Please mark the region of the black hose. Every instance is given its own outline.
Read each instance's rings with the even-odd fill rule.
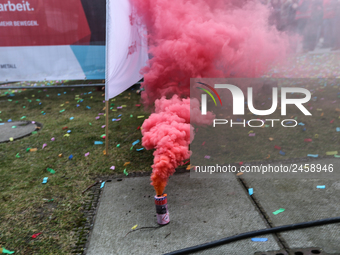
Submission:
[[[188,254],[215,247],[221,245],[244,239],[266,234],[270,234],[279,232],[295,230],[305,228],[334,223],[340,223],[340,217],[336,217],[334,218],[330,218],[314,221],[300,223],[270,228],[259,230],[248,232],[233,236],[214,241],[182,249],[178,250],[168,253],[163,255],[175,255]]]

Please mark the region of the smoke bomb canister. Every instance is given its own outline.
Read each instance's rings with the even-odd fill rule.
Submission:
[[[161,196],[155,196],[156,213],[157,215],[157,223],[161,225],[165,225],[169,223],[170,221],[168,209],[167,204],[167,195],[165,194]]]

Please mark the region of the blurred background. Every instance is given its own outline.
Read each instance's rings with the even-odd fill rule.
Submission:
[[[340,50],[340,35],[339,31],[340,17],[340,0],[259,0],[262,4],[268,6],[272,12],[269,19],[269,23],[276,26],[278,30],[287,32],[292,35],[296,34],[303,38],[301,42],[296,45],[295,51],[298,53],[302,53],[312,51],[316,51],[321,49],[336,50]]]

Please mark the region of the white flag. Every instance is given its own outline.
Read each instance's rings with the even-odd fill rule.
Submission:
[[[137,16],[133,14],[133,9],[129,0],[107,0],[106,35],[106,75],[105,100],[115,97],[140,80],[142,76],[140,73],[141,68],[147,65],[148,56],[147,47],[146,28],[141,23]]]

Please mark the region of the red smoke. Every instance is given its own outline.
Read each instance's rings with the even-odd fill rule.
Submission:
[[[190,124],[190,111],[200,114],[200,103],[195,98],[190,107],[190,99],[180,99],[176,94],[170,99],[168,100],[163,97],[155,102],[155,112],[148,119],[144,121],[142,128],[142,133],[143,137],[142,142],[143,146],[147,149],[152,149],[156,148],[154,155],[153,173],[152,174],[151,179],[157,195],[162,195],[168,179],[175,171],[175,168],[182,163],[182,161],[190,157],[189,145],[193,139],[194,133],[194,129]],[[211,122],[214,117],[209,111],[205,117],[195,121],[198,124],[207,124]]]
[[[149,63],[149,67],[144,69],[144,86],[145,92],[141,95],[145,104],[152,106],[155,100],[164,95],[170,97],[175,94],[185,97],[189,96],[189,79],[201,77],[209,78],[226,77],[258,77],[263,74],[274,60],[283,59],[286,53],[287,40],[273,27],[268,26],[269,10],[258,1],[251,1],[243,5],[242,9],[231,4],[236,0],[131,0],[135,5],[138,15],[141,16],[148,29],[149,51],[152,57]]]
[[[184,98],[190,96],[190,78],[246,77],[259,77],[267,71],[270,64],[274,61],[285,57],[288,42],[287,38],[268,25],[269,10],[258,1],[212,0],[131,0],[138,14],[147,26],[149,46],[149,52],[152,57],[149,62],[149,66],[143,69],[144,78],[142,98],[145,105],[152,106],[156,100],[164,96],[169,99],[174,95]],[[152,181],[158,193],[164,189],[168,176],[174,172],[174,168],[180,164],[182,160],[189,157],[188,146],[190,142],[190,115],[184,107],[189,107],[188,101],[179,102],[178,98],[168,101],[164,98],[156,102],[156,115],[152,115],[143,123],[143,145],[148,149],[156,148],[153,169]],[[172,107],[171,103],[178,104],[182,107]],[[151,132],[145,131],[158,129]]]

